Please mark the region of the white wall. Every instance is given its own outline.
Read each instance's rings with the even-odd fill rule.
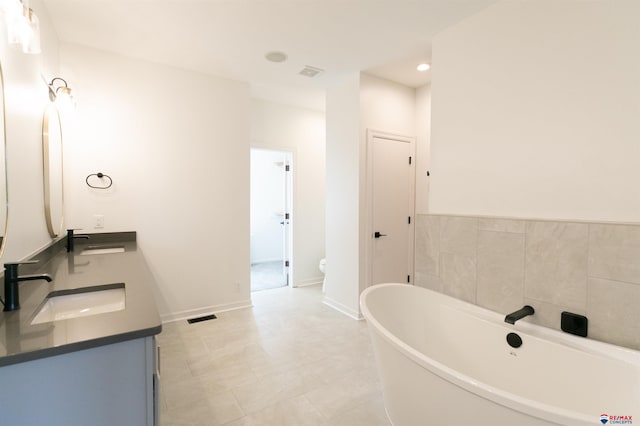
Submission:
[[[292,286],[298,286],[319,283],[323,278],[318,268],[319,260],[325,256],[325,116],[323,112],[256,99],[251,101],[251,146],[283,150],[293,152],[293,202],[292,223],[293,227],[292,258]]]
[[[77,92],[77,124],[72,137],[65,141],[65,180],[67,225],[90,232],[138,231],[138,240],[158,284],[156,291],[161,316],[164,320],[249,305],[249,86],[241,83],[124,57],[65,43],[61,48],[61,61],[64,65],[64,73]],[[86,175],[97,172],[104,172],[114,178],[111,190],[91,190],[85,183]],[[94,214],[104,214],[105,229],[93,229]]]
[[[429,84],[416,89],[416,170],[416,215],[429,213],[429,205],[428,198],[430,177],[426,176],[430,168],[430,140],[431,102],[431,86]]]
[[[435,38],[433,45],[433,98],[432,167],[430,213],[634,222],[640,221],[640,143],[640,85],[637,80],[640,73],[640,3],[634,0],[577,2],[569,0],[531,0],[514,2],[503,1],[445,30]]]
[[[327,277],[325,302],[354,317],[360,317],[359,295],[368,284],[368,251],[372,236],[367,229],[368,207],[366,203],[366,153],[367,129],[376,130],[406,136],[415,136],[415,90],[386,80],[364,74],[352,76],[340,85],[330,88],[327,95]]]
[[[47,230],[44,213],[42,137],[42,121],[45,108],[49,103],[47,81],[58,75],[58,40],[47,11],[40,0],[32,0],[31,7],[38,16],[40,21],[42,54],[28,55],[8,47],[4,19],[0,17],[0,63],[3,69],[6,128],[6,153],[9,209],[5,251],[2,258],[4,262],[22,260],[52,241]]]
[[[326,168],[327,172],[326,179],[327,196],[326,201],[326,255],[327,265],[325,291],[325,302],[351,316],[359,317],[358,301],[359,293],[359,239],[360,145],[359,137],[360,95],[360,76],[358,72],[345,77],[343,82],[328,89],[326,101]]]
[[[362,73],[360,83],[360,188],[360,236],[359,240],[360,254],[359,259],[360,275],[358,296],[370,283],[370,251],[372,235],[369,229],[370,207],[368,203],[366,190],[367,154],[367,130],[369,129],[398,135],[411,137],[415,136],[416,117],[415,112],[416,102],[415,89],[387,80]],[[356,300],[356,304],[360,301]]]
[[[285,163],[288,156],[286,152],[260,149],[251,149],[251,161],[250,166],[251,170],[250,183],[251,189],[250,208],[251,264],[276,261],[282,261],[284,254],[284,231],[281,223],[284,219],[285,207]]]

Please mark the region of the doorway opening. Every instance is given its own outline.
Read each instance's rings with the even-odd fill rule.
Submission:
[[[291,279],[291,245],[292,237],[291,233],[292,187],[292,152],[286,151],[258,148],[251,148],[250,195],[250,229],[251,277],[251,291],[258,291],[282,287],[290,285]]]

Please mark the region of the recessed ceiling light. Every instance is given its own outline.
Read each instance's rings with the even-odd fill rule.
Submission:
[[[422,72],[430,69],[430,65],[427,63],[422,63],[417,66],[417,70]]]
[[[284,52],[276,51],[271,51],[273,52],[268,52],[265,56],[265,58],[269,61],[278,63],[286,61],[287,57],[287,56]]]

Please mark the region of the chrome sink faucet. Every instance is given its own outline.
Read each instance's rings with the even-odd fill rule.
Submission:
[[[506,316],[504,321],[508,323],[513,325],[517,321],[527,316],[534,315],[535,311],[533,307],[529,305],[525,305],[524,307],[518,310],[507,315]]]
[[[34,264],[39,262],[36,260],[29,261],[6,263],[4,265],[5,269],[4,274],[4,292],[5,296],[4,303],[4,312],[20,309],[19,296],[19,281],[44,280],[51,282],[52,278],[49,274],[29,275],[18,276],[18,266],[21,264]]]
[[[82,234],[74,235],[74,231],[79,229],[67,229],[67,252],[72,252],[74,249],[74,243],[75,239],[88,239],[91,237],[90,236],[86,234]]]

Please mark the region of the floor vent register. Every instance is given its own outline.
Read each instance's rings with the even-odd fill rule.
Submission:
[[[212,320],[217,318],[214,314],[210,314],[212,315],[208,315],[189,319],[186,321],[190,324],[196,323],[204,321]]]

